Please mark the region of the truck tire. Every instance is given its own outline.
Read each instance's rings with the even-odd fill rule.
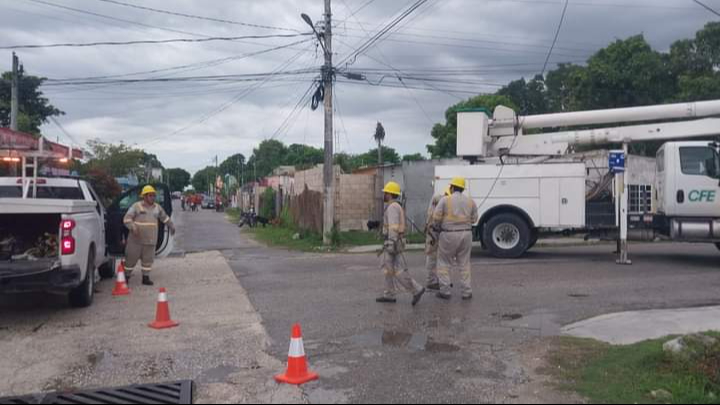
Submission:
[[[69,302],[72,308],[86,308],[92,305],[94,298],[95,279],[94,275],[95,271],[94,256],[91,252],[88,258],[88,260],[86,275],[85,279],[82,284],[72,291],[69,295]]]
[[[715,243],[716,248],[719,250],[720,250],[720,243]]]
[[[493,256],[498,258],[511,259],[518,258],[525,254],[530,247],[533,236],[532,231],[526,221],[517,215],[508,213],[498,215],[490,219],[484,227],[483,242]]]
[[[539,233],[537,230],[533,230],[532,232],[531,230],[532,235],[530,241],[530,243],[528,247],[528,251],[534,248],[539,240]]]
[[[115,266],[115,262],[112,258],[99,267],[99,274],[100,278],[104,280],[111,279],[115,278],[116,274]]]

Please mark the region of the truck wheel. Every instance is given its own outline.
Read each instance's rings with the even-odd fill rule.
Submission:
[[[499,258],[519,258],[528,250],[532,240],[532,232],[527,222],[520,217],[514,214],[501,214],[490,219],[484,228],[483,240],[485,245],[493,256]]]
[[[111,279],[115,278],[116,274],[115,267],[115,260],[110,259],[99,267],[99,272],[100,278],[104,280]]]
[[[87,270],[85,279],[82,284],[72,291],[69,296],[69,302],[72,307],[77,308],[85,308],[92,305],[94,298],[95,279],[94,274],[95,272],[94,257],[91,252],[88,259]]]
[[[715,243],[716,248],[719,250],[720,250],[720,243]]]
[[[528,250],[529,250],[533,249],[536,245],[539,239],[539,233],[537,230],[533,230],[532,232],[531,230],[532,235],[530,241],[530,245],[529,243]]]

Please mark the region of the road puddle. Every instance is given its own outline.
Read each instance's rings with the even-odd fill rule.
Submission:
[[[449,343],[436,342],[426,334],[420,333],[408,333],[399,331],[381,330],[375,330],[365,334],[356,336],[352,338],[352,343],[365,347],[387,347],[420,351],[425,351],[431,353],[450,353],[460,351],[460,347]]]

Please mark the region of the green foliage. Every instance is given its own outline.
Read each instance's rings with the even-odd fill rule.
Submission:
[[[40,77],[26,75],[21,67],[19,74],[19,93],[18,98],[19,102],[18,129],[23,132],[40,135],[40,127],[47,122],[50,117],[63,115],[66,114],[52,105],[38,88],[48,79]],[[0,127],[10,127],[11,94],[12,72],[4,72],[0,78]]]
[[[417,162],[426,161],[427,159],[426,157],[419,153],[415,153],[417,154],[408,155],[404,155],[402,159],[403,162]]]
[[[131,175],[135,176],[142,182],[148,182],[146,170],[146,166],[151,166],[155,168],[162,168],[162,165],[155,155],[149,154],[140,149],[133,148],[122,143],[118,144],[111,144],[96,139],[87,142],[88,160],[85,164],[74,162],[74,169],[78,171],[81,175],[86,175],[93,171],[99,171],[105,173],[115,178]]]
[[[256,168],[257,178],[262,178],[271,174],[273,170],[285,164],[285,159],[288,153],[288,149],[282,142],[275,140],[264,140],[257,148],[253,150],[253,156],[249,159],[248,164],[254,175]]]
[[[217,177],[218,171],[216,167],[212,166],[207,166],[207,167],[197,172],[193,177],[191,182],[193,187],[197,192],[202,193],[207,193],[209,190],[211,185],[214,185]]]
[[[284,165],[289,166],[293,166],[300,170],[308,169],[324,162],[324,151],[321,149],[306,145],[297,144],[293,144],[288,147],[286,156],[284,160]]]
[[[191,184],[192,177],[190,173],[183,169],[179,168],[175,168],[166,170],[165,175],[169,184],[171,191],[184,191],[185,188]]]
[[[628,346],[611,346],[590,340],[563,338],[556,342],[551,352],[547,371],[555,377],[561,384],[560,388],[576,391],[594,403],[622,404],[627,403],[664,403],[652,398],[651,391],[665,390],[671,393],[673,397],[669,403],[682,404],[715,404],[720,390],[720,345],[708,352],[700,361],[690,362],[675,358],[664,353],[662,346],[668,339],[648,341]]]
[[[102,201],[105,207],[109,207],[115,199],[121,195],[122,191],[121,187],[114,177],[109,174],[103,169],[99,167],[91,167],[83,178],[90,183]]]
[[[262,195],[259,210],[259,215],[265,218],[270,219],[274,219],[276,215],[275,216],[276,199],[277,193],[273,188],[268,188]]]
[[[378,165],[378,149],[374,148],[364,154],[355,157],[356,161],[355,163],[361,165],[358,167],[369,166],[374,166]],[[383,164],[397,164],[401,162],[400,156],[395,149],[383,145],[382,150],[382,156]]]

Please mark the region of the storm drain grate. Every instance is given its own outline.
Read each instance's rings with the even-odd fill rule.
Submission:
[[[0,398],[0,404],[192,404],[193,396],[193,381],[181,381],[172,383],[140,385],[118,388],[93,390],[70,393],[54,393],[43,396],[35,397],[30,396],[13,398]]]

